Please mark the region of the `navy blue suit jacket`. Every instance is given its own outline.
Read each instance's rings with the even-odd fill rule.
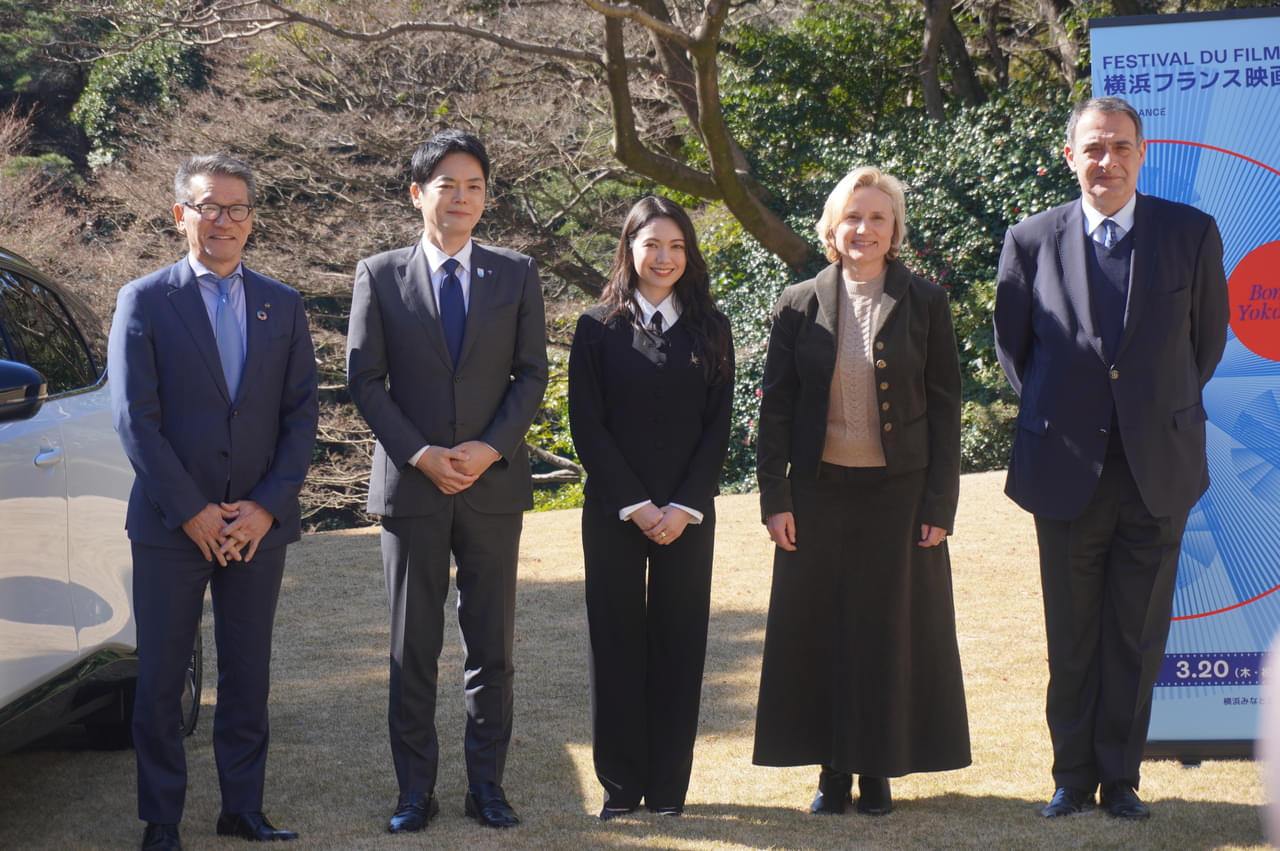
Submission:
[[[127,284],[120,291],[109,340],[108,361],[115,426],[136,474],[125,523],[131,540],[156,547],[196,547],[180,527],[209,503],[250,499],[274,515],[275,523],[259,545],[263,550],[297,540],[301,531],[298,495],[312,455],[318,417],[315,357],[301,298],[294,289],[244,268],[247,337],[245,370],[236,399],[230,397],[220,363],[213,330],[190,264],[184,260]]]
[[[1051,518],[1068,520],[1080,515],[1092,496],[1105,459],[1114,412],[1127,461],[1148,510],[1157,517],[1188,511],[1208,486],[1202,392],[1224,351],[1229,308],[1220,237],[1214,218],[1190,206],[1139,193],[1136,204],[1129,292],[1121,339],[1115,352],[1105,351],[1089,295],[1085,235],[1080,199],[1033,216],[1009,228],[1000,258],[994,324],[999,361],[1022,402],[1005,492],[1024,509]]]

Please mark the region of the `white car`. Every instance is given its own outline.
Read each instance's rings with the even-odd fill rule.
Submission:
[[[16,255],[0,247],[0,754],[73,721],[82,723],[97,745],[127,745],[137,667],[130,545],[123,527],[133,473],[113,429],[105,365],[104,325],[83,304]],[[194,728],[201,677],[201,655],[198,637],[184,700],[184,731]]]

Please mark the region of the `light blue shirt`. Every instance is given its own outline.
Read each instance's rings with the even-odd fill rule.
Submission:
[[[1105,244],[1105,233],[1103,227],[1104,221],[1109,218],[1115,223],[1116,229],[1115,239],[1118,241],[1133,228],[1134,224],[1137,192],[1135,192],[1124,206],[1113,215],[1108,217],[1093,207],[1082,199],[1081,203],[1085,221],[1085,232],[1100,244]]]
[[[187,259],[189,265],[196,277],[201,296],[205,305],[211,328],[216,329],[216,314],[220,293],[216,275],[199,262],[193,255],[188,254]],[[247,335],[246,302],[243,284],[243,265],[238,263],[236,268],[230,277],[229,298],[239,326],[242,340],[247,351]]]

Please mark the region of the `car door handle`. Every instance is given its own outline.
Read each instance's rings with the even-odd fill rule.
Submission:
[[[61,448],[55,447],[51,447],[42,450],[35,456],[34,465],[40,468],[49,468],[62,462],[62,452]]]

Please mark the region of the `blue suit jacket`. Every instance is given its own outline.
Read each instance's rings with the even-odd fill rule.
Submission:
[[[1105,458],[1114,411],[1127,461],[1148,510],[1157,517],[1189,510],[1208,485],[1202,391],[1223,353],[1229,314],[1220,235],[1212,217],[1190,206],[1139,193],[1136,204],[1129,293],[1121,339],[1115,352],[1105,351],[1090,300],[1083,215],[1079,200],[1033,216],[1008,229],[1000,259],[994,325],[999,361],[1022,402],[1005,492],[1024,509],[1050,518],[1071,519],[1079,515],[1092,496]]]
[[[274,516],[276,522],[259,546],[266,549],[296,540],[300,533],[298,495],[311,459],[318,417],[315,358],[301,299],[295,290],[245,268],[244,275],[247,332],[245,369],[236,399],[229,396],[211,325],[192,270],[185,259],[126,285],[120,291],[109,340],[108,363],[115,426],[136,474],[125,523],[131,540],[153,546],[196,547],[180,527],[209,503],[253,499]]]

